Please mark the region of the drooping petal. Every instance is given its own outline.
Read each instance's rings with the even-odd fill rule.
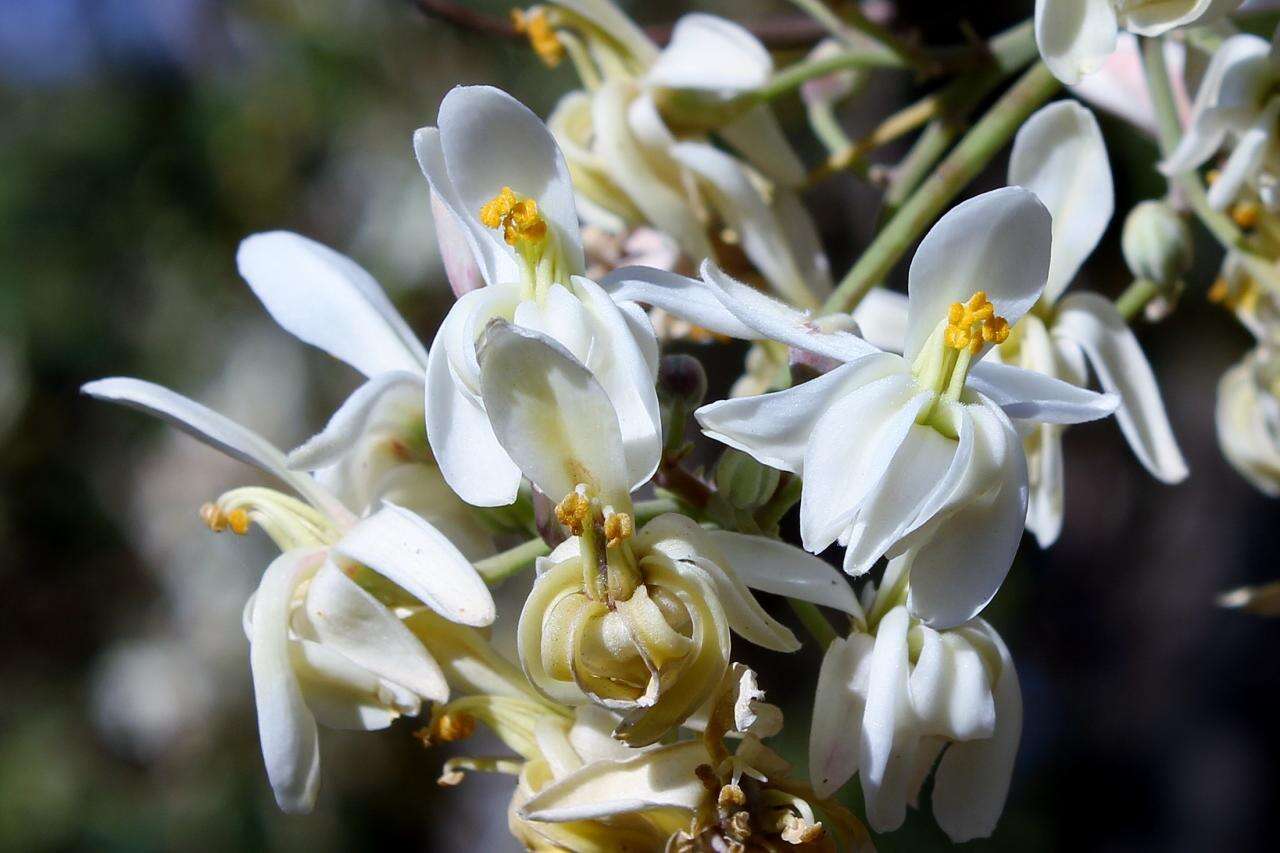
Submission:
[[[909,305],[905,357],[913,363],[924,343],[954,303],[967,301],[975,291],[983,290],[997,313],[1013,326],[1039,298],[1047,279],[1051,250],[1051,217],[1033,192],[1019,187],[1005,187],[971,198],[953,208],[937,222],[920,243],[909,269]]]
[[[335,356],[370,377],[389,371],[422,372],[426,362],[426,351],[370,274],[350,259],[321,244],[291,232],[277,231],[252,235],[241,242],[237,255],[238,270],[276,321],[291,334]]]
[[[345,521],[351,518],[350,513],[316,483],[310,476],[290,470],[284,454],[267,440],[253,431],[198,403],[159,385],[134,378],[116,377],[86,383],[81,390],[94,398],[122,404],[158,417],[211,447],[279,478],[318,508],[328,513],[336,520]]]
[[[450,90],[441,103],[438,118],[441,145],[448,173],[466,215],[476,219],[482,206],[498,194],[505,185],[536,200],[539,212],[555,229],[570,272],[581,272],[585,267],[571,180],[564,159],[545,125],[533,112],[504,91],[488,86],[460,86]]]
[[[749,454],[764,464],[797,474],[802,472],[806,451],[817,422],[838,400],[864,386],[893,375],[903,377],[897,384],[905,388],[906,377],[902,360],[890,354],[876,354],[841,366],[830,372],[788,389],[763,395],[722,400],[700,407],[695,413],[705,435]]]
[[[875,638],[869,634],[854,633],[846,639],[837,637],[826,650],[818,677],[809,746],[810,779],[818,797],[825,799],[841,787],[859,769],[861,729]]]
[[[912,731],[908,681],[909,670],[908,637],[909,618],[905,607],[896,607],[888,612],[879,624],[869,666],[865,709],[862,718],[859,763],[859,779],[863,790],[868,822],[875,831],[890,831],[900,826],[904,818],[908,793],[906,789],[910,770],[909,753],[913,751],[918,736]]]
[[[728,531],[708,531],[707,536],[726,557],[732,570],[748,587],[770,593],[834,608],[849,614],[859,621],[864,621],[862,609],[848,581],[830,564],[780,540]]]
[[[1077,293],[1062,302],[1053,326],[1053,333],[1073,340],[1084,350],[1103,388],[1118,395],[1120,404],[1115,413],[1116,420],[1135,454],[1146,468],[1162,482],[1177,483],[1187,476],[1188,469],[1172,431],[1153,371],[1135,335],[1110,301],[1094,293]]]
[[[419,641],[391,611],[329,561],[315,576],[307,591],[306,604],[307,615],[321,642],[378,676],[404,686],[422,698],[438,702],[448,701],[449,690],[440,667]]]
[[[296,639],[289,644],[291,665],[303,693],[307,708],[320,726],[341,731],[375,731],[387,728],[401,715],[399,710],[379,700],[380,691],[390,696],[394,689],[372,673],[339,653],[318,642],[302,639]],[[411,698],[408,710],[417,713],[420,703],[415,707]],[[398,688],[408,700],[413,695],[404,688]]]
[[[485,404],[497,438],[527,477],[542,491],[557,501],[572,492],[580,482],[588,486],[606,505],[629,506],[629,481],[617,414],[604,389],[587,368],[571,356],[562,346],[537,332],[497,322],[487,331],[480,356]]]
[[[560,822],[597,819],[667,808],[692,812],[697,809],[707,794],[695,770],[698,765],[708,763],[709,755],[700,741],[686,741],[646,751],[627,759],[601,759],[585,765],[579,770],[547,786],[525,804],[521,812],[526,819],[549,822]]]
[[[1071,85],[1099,69],[1115,48],[1119,27],[1114,0],[1037,0],[1035,8],[1035,35],[1041,56],[1055,76],[1064,83]]]
[[[918,658],[909,678],[910,699],[922,733],[928,735],[940,735],[952,740],[965,740],[990,737],[996,725],[996,710],[985,667],[979,653],[957,633],[948,632],[942,633],[921,625],[922,643]]]
[[[323,430],[289,453],[287,460],[289,466],[296,470],[315,470],[335,463],[342,455],[350,450],[365,431],[375,409],[386,399],[404,394],[422,393],[424,379],[421,373],[395,371],[376,375],[354,391],[332,416]],[[421,396],[414,410],[421,410]]]
[[[755,36],[741,26],[725,18],[693,12],[680,17],[673,30],[670,43],[664,48],[646,76],[646,84],[660,88],[687,89],[708,92],[727,99],[755,90],[767,83],[773,69],[772,60],[768,52]]]
[[[1076,102],[1064,100],[1046,106],[1030,117],[1017,134],[1011,152],[1008,176],[1008,183],[1034,191],[1052,216],[1052,251],[1044,298],[1052,304],[1072,281],[1084,261],[1096,246],[1105,231],[1114,209],[1113,183],[1105,145],[1096,120],[1090,111]]]
[[[250,658],[260,739],[268,776],[280,809],[290,813],[308,812],[313,808],[319,785],[319,747],[316,723],[305,702],[290,660],[289,608],[296,586],[324,560],[324,551],[306,549],[285,552],[267,567],[254,598]]]
[[[1116,411],[1121,399],[1114,393],[1098,393],[1046,375],[1017,367],[984,360],[972,368],[967,379],[967,386],[993,400],[1010,418],[1043,423],[1071,424],[1100,419]]]
[[[792,631],[769,615],[751,593],[745,584],[727,566],[723,568],[714,560],[699,556],[687,561],[699,568],[709,579],[727,619],[729,627],[742,638],[754,644],[774,651],[793,652],[799,649],[801,644]],[[683,568],[687,563],[676,563],[678,568]]]
[[[1034,458],[1028,454],[1029,478],[1028,515],[1026,524],[1027,530],[1035,536],[1040,547],[1046,549],[1053,545],[1059,536],[1063,525],[1065,480],[1063,467],[1062,428],[1051,424],[1042,424],[1035,428],[1034,438],[1036,451]]]
[[[902,353],[907,332],[908,300],[905,295],[878,286],[866,293],[853,312],[853,318],[857,323],[864,339],[880,349],[890,352]]]
[[[496,616],[492,596],[473,566],[443,534],[419,517],[401,507],[388,503],[383,508],[351,528],[333,548],[335,552],[369,568],[400,586],[440,615],[464,625],[481,626],[491,624]]]
[[[981,626],[988,639],[995,645],[1000,657],[1001,671],[994,689],[996,725],[994,734],[989,738],[952,744],[942,759],[936,772],[932,800],[934,815],[939,825],[955,843],[959,843],[975,838],[988,837],[994,830],[1006,801],[1022,730],[1022,704],[1019,680],[1009,651],[997,633],[983,622]]]

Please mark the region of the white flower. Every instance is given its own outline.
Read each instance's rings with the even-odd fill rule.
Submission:
[[[902,560],[891,566],[871,611],[872,626],[835,640],[828,648],[819,674],[810,743],[810,775],[817,796],[828,797],[857,772],[871,828],[883,833],[901,826],[908,803],[915,808],[922,784],[938,761],[932,794],[933,816],[955,843],[991,835],[1003,809],[1021,734],[1022,710],[1018,678],[1010,654],[995,630],[980,618],[941,632],[919,622],[899,603],[902,589],[893,582]]]
[[[1162,172],[1171,175],[1199,167],[1225,145],[1232,149],[1220,173],[1209,188],[1208,201],[1215,209],[1227,209],[1247,187],[1258,193],[1269,208],[1280,206],[1276,185],[1280,177],[1280,151],[1275,142],[1276,121],[1280,114],[1280,97],[1274,90],[1280,79],[1280,55],[1275,44],[1253,35],[1241,34],[1226,39],[1215,53],[1201,83],[1192,108],[1190,123],[1178,147],[1160,166]]]
[[[585,363],[609,395],[623,436],[630,484],[646,482],[656,468],[660,450],[660,418],[654,385],[658,353],[652,329],[638,305],[616,305],[598,285],[581,275],[585,268],[572,187],[564,162],[548,130],[529,110],[505,93],[489,87],[459,87],[451,91],[440,106],[439,128],[422,128],[414,136],[415,151],[433,191],[461,229],[488,286],[463,294],[444,320],[427,359],[426,434],[446,482],[466,501],[481,506],[502,506],[516,499],[521,473],[495,437],[482,398],[475,344],[486,323],[497,317],[547,334]]]
[[[1115,49],[1121,29],[1141,36],[1154,37],[1173,29],[1195,23],[1206,23],[1234,11],[1242,0],[1036,0],[1035,13],[1036,40],[1042,57],[1056,77],[1066,84],[1074,84],[1100,69]]]
[[[1174,438],[1153,372],[1135,335],[1110,301],[1094,293],[1063,294],[1101,238],[1113,213],[1112,179],[1104,142],[1096,121],[1088,110],[1068,100],[1044,106],[1026,122],[1014,141],[1009,168],[1009,183],[1034,191],[1052,215],[1052,244],[1047,283],[1037,303],[1013,328],[1008,340],[993,351],[997,359],[1084,388],[1090,366],[1105,391],[1119,396],[1115,417],[1134,454],[1153,476],[1165,483],[1177,483],[1187,476],[1187,466]],[[1026,423],[1025,445],[1030,488],[1026,525],[1043,548],[1053,544],[1061,531],[1064,505],[1062,422]],[[902,347],[896,330],[903,327],[907,301],[896,294],[874,290],[854,314],[870,339],[895,350]]]
[[[1116,49],[1097,72],[1085,77],[1070,87],[1073,94],[1095,107],[1124,119],[1143,131],[1154,140],[1158,134],[1157,119],[1147,86],[1140,47],[1136,36],[1126,32],[1118,36]],[[1187,47],[1180,41],[1164,40],[1163,49],[1179,118],[1184,125],[1190,114],[1190,101],[1184,79]]]
[[[500,322],[489,326],[479,356],[484,397],[497,438],[533,484],[559,503],[555,515],[574,535],[538,564],[538,578],[522,612],[518,637],[520,660],[532,685],[551,699],[570,706],[595,701],[624,715],[614,735],[632,745],[652,744],[704,705],[729,665],[730,629],[749,641],[782,652],[800,648],[792,632],[766,614],[747,586],[828,605],[856,615],[861,611],[848,583],[827,564],[779,541],[725,531],[706,531],[689,518],[668,512],[636,531],[622,441],[608,395],[587,369],[565,349],[538,332]]]
[[[444,701],[450,692],[440,665],[403,621],[419,601],[449,624],[480,626],[492,623],[495,614],[492,596],[470,563],[437,529],[409,511],[389,503],[361,521],[312,477],[289,469],[283,453],[261,436],[205,407],[164,388],[135,379],[113,378],[87,383],[84,393],[154,414],[226,454],[257,467],[290,485],[307,503],[268,488],[234,489],[202,511],[211,528],[244,534],[256,522],[284,552],[268,567],[245,611],[245,629],[249,639],[260,735],[268,775],[280,807],[290,812],[311,810],[320,784],[317,721],[336,728],[376,729],[385,727],[401,714],[417,714],[422,699]],[[367,569],[378,575],[388,597],[405,599],[388,604],[353,579]]]
[[[1270,346],[1260,345],[1224,374],[1218,386],[1215,419],[1219,442],[1223,453],[1232,466],[1247,480],[1265,494],[1272,497],[1280,496],[1280,396],[1280,358]]]
[[[911,265],[904,356],[883,352],[850,332],[823,331],[824,320],[813,321],[704,265],[702,282],[636,269],[620,271],[605,282],[619,298],[637,299],[685,316],[706,328],[738,337],[771,339],[837,360],[841,365],[817,379],[778,393],[713,403],[697,411],[703,432],[768,464],[802,476],[801,533],[806,549],[818,553],[836,541],[847,546],[844,569],[855,576],[865,572],[881,557],[911,552],[911,608],[935,628],[961,624],[979,612],[1003,582],[1018,544],[1026,512],[1027,465],[1010,417],[1061,425],[1104,417],[1116,407],[1113,395],[1099,395],[1046,376],[982,359],[1039,298],[1049,272],[1051,223],[1044,205],[1028,190],[1006,187],[964,202],[941,219],[923,240]]]
[[[288,455],[290,468],[312,471],[324,487],[359,515],[365,515],[386,500],[410,509],[441,530],[473,559],[492,551],[491,536],[445,482],[428,446],[423,419],[427,352],[371,275],[349,258],[297,234],[279,231],[253,235],[242,242],[237,255],[238,269],[273,318],[287,331],[343,361],[368,378],[333,415],[324,430]]]

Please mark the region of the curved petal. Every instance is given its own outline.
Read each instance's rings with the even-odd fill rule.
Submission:
[[[1240,135],[1217,178],[1209,188],[1207,196],[1210,206],[1223,211],[1232,203],[1249,182],[1255,179],[1265,160],[1272,138],[1277,118],[1280,114],[1280,97],[1273,97],[1255,123]]]
[[[624,47],[641,67],[647,67],[657,58],[659,50],[640,27],[635,24],[612,0],[555,0],[555,5],[583,19],[598,28],[611,39]]]
[[[881,350],[898,353],[903,351],[907,330],[908,300],[905,295],[878,286],[867,292],[854,310],[852,315],[860,330],[864,339]]]
[[[314,577],[307,591],[306,609],[309,620],[321,642],[377,676],[402,685],[423,698],[438,702],[448,701],[449,689],[440,667],[419,641],[390,610],[357,584],[331,562],[327,562]]]
[[[290,659],[293,670],[303,693],[306,705],[318,724],[331,729],[349,731],[374,731],[388,728],[400,715],[400,710],[378,701],[380,692],[390,695],[397,689],[341,654],[315,641],[296,639],[290,643]],[[415,698],[402,688],[398,688],[409,701],[408,710],[416,714],[420,709],[420,702],[414,707]]]
[[[1155,37],[1176,28],[1196,22],[1202,18],[1207,22],[1239,6],[1242,0],[1183,0],[1172,2],[1164,2],[1132,4],[1121,12],[1120,21],[1125,28],[1140,36]]]
[[[932,800],[933,812],[939,825],[953,842],[960,843],[974,838],[987,837],[993,832],[1006,801],[1022,731],[1022,704],[1019,680],[1009,651],[996,632],[984,622],[979,622],[983,632],[995,646],[1000,657],[1001,671],[994,689],[996,725],[994,734],[989,738],[952,744],[942,759],[936,772]]]
[[[1008,365],[985,361],[972,368],[967,379],[967,386],[992,400],[1011,418],[1042,423],[1071,424],[1100,419],[1116,411],[1121,399],[1113,393],[1097,393],[1040,373]]]
[[[1222,452],[1232,466],[1256,488],[1271,497],[1280,496],[1280,450],[1277,446],[1273,424],[1274,414],[1260,397],[1254,372],[1260,368],[1257,361],[1263,351],[1256,350],[1241,362],[1225,372],[1218,384],[1215,411],[1215,425]]]
[[[264,438],[251,430],[200,404],[159,385],[134,378],[114,377],[86,383],[81,391],[97,399],[118,403],[158,417],[200,441],[236,459],[251,465],[282,480],[315,506],[340,521],[350,520],[351,514],[309,476],[290,469],[283,453]]]
[[[660,309],[713,333],[746,340],[758,339],[760,333],[741,321],[720,299],[717,291],[707,287],[702,280],[687,277],[674,272],[647,267],[629,266],[612,271],[602,279],[601,286],[618,302],[642,303]]]
[[[1154,374],[1136,337],[1110,301],[1094,293],[1077,293],[1062,302],[1053,326],[1053,333],[1069,338],[1084,350],[1103,388],[1118,395],[1120,404],[1115,412],[1116,420],[1136,456],[1156,478],[1168,483],[1179,482],[1188,475],[1188,469],[1172,431]]]
[[[396,371],[380,374],[370,379],[353,392],[332,416],[323,431],[309,439],[302,445],[289,453],[287,460],[289,467],[296,470],[315,470],[333,464],[352,447],[365,431],[375,410],[383,400],[401,394],[422,393],[424,380],[422,373]],[[421,399],[413,408],[421,409]]]
[[[476,252],[466,229],[437,192],[431,190],[430,194],[434,228],[443,266],[452,291],[455,297],[460,297],[466,293],[486,286],[484,276],[476,259]]]
[[[679,568],[691,563],[700,569],[708,577],[733,632],[749,642],[774,651],[793,652],[800,648],[801,644],[792,631],[769,615],[751,593],[744,583],[734,574],[729,566],[723,567],[713,560],[700,556],[696,556],[684,563],[676,563]]]
[[[866,622],[861,606],[848,581],[830,564],[787,543],[766,537],[742,534],[730,531],[707,531],[708,538],[727,558],[731,569],[748,587],[770,593],[834,608],[849,614],[859,621]]]
[[[866,700],[861,729],[859,780],[863,790],[868,823],[878,832],[890,831],[899,827],[904,819],[914,753],[919,738],[912,729],[908,681],[909,670],[908,639],[909,618],[905,607],[896,607],[889,611],[879,624],[869,666]]]
[[[830,407],[843,397],[866,385],[893,375],[902,375],[902,388],[907,380],[903,360],[890,354],[880,353],[842,365],[830,372],[788,389],[763,395],[722,400],[700,407],[695,415],[705,435],[749,454],[764,464],[797,474],[802,472],[806,453],[815,426]]]
[[[260,739],[268,776],[280,808],[287,813],[303,813],[313,809],[319,786],[319,747],[316,723],[305,702],[290,660],[289,616],[291,602],[296,586],[324,560],[323,550],[289,550],[273,561],[266,570],[254,598],[250,655]]]
[[[925,342],[955,302],[966,302],[976,290],[983,290],[995,308],[995,313],[1013,326],[1039,298],[1047,279],[1051,252],[1052,231],[1050,214],[1033,192],[1019,187],[1005,187],[971,198],[954,207],[935,224],[922,241],[910,265],[908,286],[909,304],[905,357],[912,363]]]
[[[1115,48],[1119,27],[1113,0],[1037,0],[1035,10],[1035,35],[1041,56],[1055,76],[1065,84],[1074,84],[1100,68]]]
[[[570,272],[579,272],[585,268],[572,185],[567,166],[549,130],[533,112],[504,91],[488,86],[459,86],[451,90],[442,101],[438,116],[441,146],[449,177],[466,214],[475,220],[481,208],[505,186],[536,200],[539,212],[555,229]]]
[[[951,740],[967,740],[990,737],[996,726],[996,709],[985,666],[980,655],[961,635],[951,632],[939,632],[921,625],[922,645],[909,679],[909,693],[922,735],[941,735]]]
[[[1036,441],[1034,456],[1028,451],[1029,483],[1027,530],[1035,536],[1041,549],[1047,549],[1055,543],[1061,533],[1064,510],[1064,478],[1061,427],[1050,424],[1043,424],[1037,427],[1030,441]]]
[[[664,88],[706,91],[727,99],[759,88],[768,82],[774,66],[770,55],[756,37],[743,27],[725,18],[692,12],[681,17],[673,29],[670,43],[664,48],[646,75],[645,82],[649,85]]]
[[[765,104],[758,104],[744,112],[732,121],[719,128],[718,133],[754,168],[781,186],[794,188],[802,186],[807,176],[806,168],[786,138],[771,108]]]
[[[498,440],[532,482],[555,501],[573,492],[578,484],[586,484],[605,503],[619,508],[630,505],[626,460],[616,411],[603,388],[590,371],[555,341],[533,331],[497,321],[487,330],[480,354],[485,405]]]
[[[1008,183],[1034,191],[1052,216],[1052,250],[1044,298],[1052,304],[1071,282],[1106,230],[1114,209],[1113,180],[1102,135],[1093,113],[1075,101],[1065,100],[1044,107],[1031,116],[1019,131],[1013,144],[1008,173]]]
[[[237,255],[238,270],[279,325],[302,340],[330,353],[368,376],[395,370],[421,373],[426,363],[426,351],[370,274],[354,261],[312,240],[290,232],[280,231],[252,235],[241,242]]]
[[[335,552],[367,567],[395,583],[442,616],[465,625],[480,626],[492,624],[495,616],[495,606],[490,592],[472,565],[443,534],[419,517],[395,504],[386,503],[383,508],[351,528],[333,548]]]
[[[860,734],[875,640],[870,634],[854,633],[846,639],[837,637],[828,647],[824,655],[817,682],[809,746],[810,779],[817,797],[824,799],[836,792],[858,769],[860,761]]]

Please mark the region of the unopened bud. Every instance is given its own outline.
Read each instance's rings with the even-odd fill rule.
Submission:
[[[744,510],[754,510],[764,505],[773,495],[780,481],[780,472],[759,462],[743,452],[730,448],[724,451],[716,466],[714,475],[717,492],[734,508]]]
[[[1121,239],[1122,251],[1131,272],[1136,278],[1149,280],[1163,287],[1173,287],[1190,268],[1193,260],[1191,235],[1184,221],[1166,203],[1148,200],[1140,203],[1131,210],[1124,223]]]
[[[705,371],[697,358],[684,354],[665,355],[660,361],[657,378],[657,387],[659,398],[662,402],[678,402],[688,409],[696,408],[701,405],[707,390],[707,379]]]

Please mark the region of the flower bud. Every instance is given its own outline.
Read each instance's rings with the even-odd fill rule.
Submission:
[[[1131,210],[1123,226],[1121,241],[1122,251],[1132,274],[1137,278],[1150,280],[1164,287],[1173,287],[1190,268],[1193,259],[1190,233],[1182,219],[1164,202],[1148,200],[1140,203]]]
[[[679,454],[688,451],[684,437],[686,424],[690,413],[701,405],[707,390],[707,378],[701,363],[694,357],[683,354],[666,355],[660,360],[657,378],[657,388],[665,447],[668,453]]]
[[[753,510],[762,506],[772,497],[779,483],[780,471],[764,465],[743,452],[730,448],[722,454],[716,466],[714,476],[718,494],[725,499],[730,506],[740,510]]]

